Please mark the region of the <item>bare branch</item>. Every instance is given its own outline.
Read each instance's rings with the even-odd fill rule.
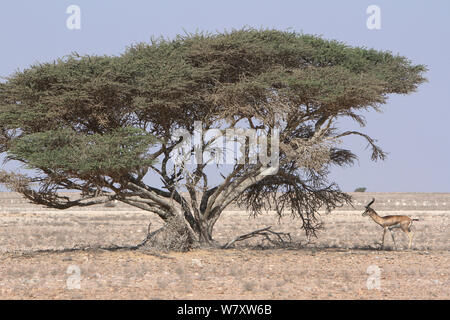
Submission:
[[[236,242],[241,241],[258,236],[262,236],[266,240],[267,240],[273,244],[284,247],[292,241],[289,233],[277,232],[271,230],[271,226],[267,227],[245,234],[241,235],[223,245],[221,248],[226,249]],[[276,240],[272,239],[272,235],[276,237]],[[283,239],[284,236],[287,239]]]
[[[347,131],[334,137],[332,138],[337,139],[338,139],[345,136],[354,135],[358,135],[364,137],[372,148],[372,153],[371,158],[373,161],[377,161],[378,159],[383,160],[386,158],[386,153],[374,143],[377,141],[373,139],[367,135],[356,131]]]

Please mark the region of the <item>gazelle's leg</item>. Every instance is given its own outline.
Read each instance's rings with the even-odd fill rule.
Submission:
[[[414,233],[413,232],[409,232],[408,234],[409,238],[409,244],[408,249],[410,249],[412,245],[413,235]]]
[[[407,237],[409,241],[408,248],[409,249],[410,249],[412,242],[412,232],[411,232],[406,229],[402,229]]]
[[[409,241],[408,249],[410,248],[411,244],[411,239],[410,232],[409,228],[410,222],[408,223],[401,223],[400,226],[401,230],[404,232],[407,237]]]
[[[385,236],[387,229],[388,228],[384,228],[383,230],[382,243],[381,248],[384,248],[384,244]]]
[[[392,228],[389,229],[394,245],[394,248],[396,248],[396,245],[394,236]]]

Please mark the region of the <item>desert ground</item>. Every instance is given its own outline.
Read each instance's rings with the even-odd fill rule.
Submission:
[[[0,193],[0,299],[450,299],[450,232],[450,194],[366,193],[354,194],[354,208],[346,206],[328,214],[320,213],[325,226],[316,239],[306,239],[300,227],[300,221],[287,216],[280,220],[272,211],[256,218],[233,206],[221,216],[215,228],[214,239],[223,244],[239,235],[271,225],[273,230],[290,233],[294,244],[288,248],[275,248],[258,238],[237,242],[231,249],[198,249],[185,253],[157,253],[128,250],[106,250],[105,247],[121,247],[137,245],[145,238],[149,221],[153,231],[162,224],[153,214],[120,204],[113,207],[98,206],[87,209],[52,210],[28,204],[15,193]],[[369,217],[362,217],[363,206],[374,196],[377,200],[372,206],[380,215],[403,214],[420,219],[412,228],[415,234],[412,250],[407,249],[407,237],[400,231],[394,232],[398,247],[394,248],[390,235],[386,234],[386,250],[379,250],[382,231]]]

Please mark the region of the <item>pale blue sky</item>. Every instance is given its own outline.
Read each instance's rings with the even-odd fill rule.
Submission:
[[[390,192],[450,192],[450,137],[448,125],[450,118],[450,40],[450,0],[411,1],[371,0],[317,1],[233,1],[175,1],[51,0],[30,1],[16,0],[0,2],[0,76],[6,76],[18,69],[22,69],[36,62],[48,61],[75,51],[81,54],[120,54],[131,43],[149,40],[151,36],[171,37],[186,30],[219,31],[246,26],[275,28],[283,30],[292,29],[343,41],[348,44],[392,51],[408,57],[415,63],[426,64],[430,69],[427,75],[429,82],[420,86],[418,92],[407,96],[393,96],[384,107],[384,113],[367,113],[368,125],[363,131],[376,139],[389,155],[387,161],[375,163],[370,161],[370,153],[365,149],[366,143],[358,138],[347,138],[344,143],[361,157],[359,163],[353,167],[333,170],[331,177],[338,182],[344,191],[353,191],[356,187],[365,186],[369,191]],[[81,30],[69,30],[66,26],[66,9],[71,3],[81,7]],[[381,30],[369,30],[366,26],[366,8],[373,3],[381,8]],[[346,130],[358,127],[350,122],[342,122],[342,128]]]

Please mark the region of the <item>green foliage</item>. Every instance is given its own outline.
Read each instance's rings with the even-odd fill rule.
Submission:
[[[152,123],[155,129],[167,129],[174,124],[190,128],[193,117],[200,121],[225,114],[240,116],[244,111],[234,106],[255,105],[263,103],[276,92],[277,96],[301,109],[306,106],[319,117],[325,114],[345,115],[358,109],[377,106],[385,102],[388,93],[411,93],[425,80],[422,75],[427,69],[422,65],[412,65],[408,59],[388,52],[349,46],[337,41],[326,40],[316,36],[273,30],[244,29],[222,34],[207,34],[203,33],[179,36],[173,40],[155,39],[150,44],[140,43],[132,46],[119,56],[80,56],[73,54],[50,63],[36,64],[21,72],[17,72],[8,78],[8,82],[0,87],[0,123],[8,128],[20,128],[25,132],[38,132],[66,127],[71,127],[78,131],[101,133],[114,128],[137,125],[137,119]],[[252,115],[256,110],[248,110]]]
[[[172,41],[158,40],[150,44],[138,44],[129,48],[123,57],[136,75],[136,84],[141,94],[138,100],[133,100],[143,112],[150,114],[154,112],[167,112],[172,121],[178,121],[186,125],[185,116],[195,115],[198,119],[206,111],[238,115],[242,115],[242,108],[232,109],[236,106],[262,104],[276,90],[276,95],[300,107],[306,105],[322,113],[347,114],[348,110],[364,108],[371,106],[375,107],[385,102],[389,93],[407,93],[415,90],[418,84],[425,80],[421,74],[427,70],[423,65],[412,65],[406,58],[386,52],[366,49],[357,47],[353,48],[339,42],[326,40],[315,36],[272,30],[261,30],[245,29],[223,34],[196,34],[179,37]]]
[[[366,192],[366,189],[368,188],[364,187],[359,187],[355,189],[354,192]]]
[[[149,148],[154,142],[154,138],[138,128],[126,127],[104,135],[96,134],[89,135],[77,133],[69,129],[48,131],[26,135],[17,139],[13,142],[9,151],[9,159],[24,161],[31,169],[40,168],[61,174],[81,177],[93,175],[104,175],[117,177],[144,166],[150,165],[154,162],[146,157]]]

